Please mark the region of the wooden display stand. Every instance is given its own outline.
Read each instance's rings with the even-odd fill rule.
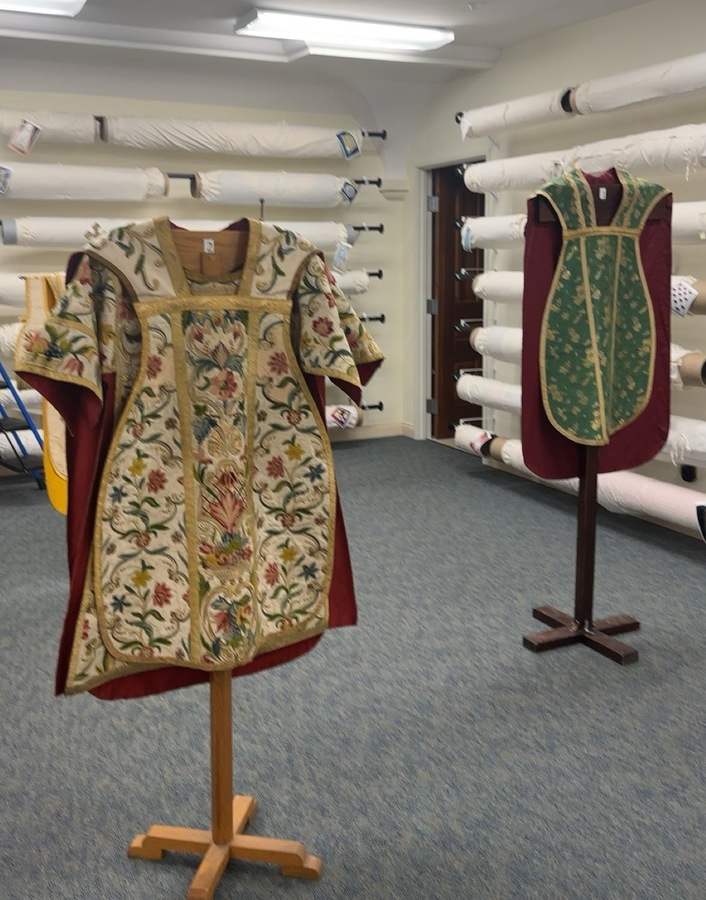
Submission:
[[[597,499],[598,448],[594,447],[580,446],[580,479],[577,540],[575,592],[575,605],[573,617],[551,606],[533,608],[533,617],[550,626],[548,630],[531,633],[523,638],[523,645],[536,653],[575,643],[583,643],[605,656],[622,665],[637,662],[639,653],[627,644],[615,639],[613,635],[639,630],[640,622],[628,615],[615,615],[594,621],[593,616]]]
[[[210,900],[214,894],[230,858],[269,863],[279,866],[283,875],[316,880],[320,875],[322,864],[320,859],[309,854],[300,842],[253,836],[243,834],[256,807],[255,797],[232,794],[233,774],[232,743],[232,706],[231,671],[211,673],[210,680],[211,751],[212,783],[212,823],[210,831],[164,825],[152,825],[145,834],[136,835],[128,850],[128,857],[155,860],[161,859],[166,851],[199,854],[202,860],[186,894],[187,900]]]

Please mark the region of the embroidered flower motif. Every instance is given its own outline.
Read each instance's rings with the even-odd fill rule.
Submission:
[[[228,533],[233,533],[236,529],[237,524],[245,508],[245,504],[241,497],[231,493],[220,495],[217,501],[212,501],[206,504],[206,509],[216,522]]]
[[[168,430],[174,430],[179,426],[177,421],[175,417],[170,417],[165,420],[164,426]]]
[[[281,549],[280,554],[281,558],[284,563],[288,563],[293,561],[297,557],[297,552],[295,548],[291,546],[287,546]]]
[[[225,492],[233,492],[239,489],[241,485],[241,481],[234,469],[227,469],[221,473],[216,482],[219,487]]]
[[[283,459],[279,456],[275,456],[270,459],[267,464],[267,474],[273,479],[283,478],[285,474]]]
[[[159,469],[153,469],[148,476],[148,490],[153,493],[156,493],[162,490],[165,486],[167,482],[166,476],[163,470]]]
[[[84,365],[82,361],[75,357],[73,357],[66,360],[65,364],[65,368],[67,372],[78,376],[82,375],[84,369]]]
[[[121,596],[114,595],[111,602],[111,606],[114,612],[118,613],[122,612],[131,605],[124,594],[120,595]]]
[[[279,567],[277,563],[271,562],[267,567],[265,574],[265,579],[268,585],[273,586],[276,584],[279,579],[280,575],[279,571]]]
[[[149,572],[145,567],[132,573],[131,580],[135,587],[145,587],[151,579]]]
[[[155,355],[150,355],[147,360],[146,372],[148,378],[153,379],[162,371],[162,361],[160,357]]]
[[[310,580],[315,578],[318,573],[318,569],[315,563],[305,564],[302,568],[302,573],[305,580]]]
[[[153,596],[153,601],[156,606],[163,607],[171,603],[172,595],[172,591],[169,586],[159,581],[154,587]]]
[[[278,513],[276,517],[281,524],[285,528],[291,528],[295,524],[296,520],[295,514],[288,512],[281,512],[283,513]]]
[[[327,337],[331,335],[334,329],[333,322],[328,317],[321,317],[313,321],[312,327],[315,332],[323,337]]]
[[[49,345],[48,339],[40,336],[38,332],[34,331],[25,332],[25,347],[28,352],[34,354],[40,354],[45,352]]]
[[[289,365],[286,354],[284,352],[278,351],[271,355],[268,363],[270,371],[278,375],[285,375],[289,370]]]
[[[84,641],[88,639],[89,633],[90,624],[88,618],[84,618],[82,629],[82,638]]]
[[[237,388],[237,382],[233,373],[229,370],[223,370],[218,373],[214,377],[210,387],[211,392],[223,400],[230,399],[235,395]]]
[[[110,500],[114,503],[118,503],[127,496],[127,493],[123,487],[119,485],[114,485],[110,492]]]
[[[129,471],[133,476],[138,477],[142,475],[144,471],[145,467],[145,463],[143,459],[136,457],[131,464],[129,468]]]
[[[301,459],[304,453],[303,448],[295,442],[291,442],[287,447],[285,451],[288,458],[292,461],[297,461]]]
[[[286,419],[291,425],[295,426],[299,424],[302,420],[303,416],[301,412],[294,410],[287,410],[284,415]]]
[[[317,463],[317,464],[309,466],[305,476],[313,483],[321,480],[324,472],[324,467],[321,463]]]

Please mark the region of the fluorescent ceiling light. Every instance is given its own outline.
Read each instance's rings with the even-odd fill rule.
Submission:
[[[36,14],[75,17],[83,8],[88,0],[0,0],[0,11],[9,11]]]
[[[236,20],[235,30],[238,34],[258,37],[300,41],[316,47],[404,52],[434,50],[454,41],[454,32],[450,30],[361,20],[256,9]]]

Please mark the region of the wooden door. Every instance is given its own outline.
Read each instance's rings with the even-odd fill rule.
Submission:
[[[483,360],[469,345],[469,334],[472,329],[482,324],[482,301],[474,296],[472,285],[474,275],[484,270],[483,250],[467,252],[462,249],[459,229],[456,224],[463,216],[484,216],[484,195],[470,192],[466,187],[457,165],[434,170],[432,174],[432,295],[430,311],[432,315],[432,395],[427,406],[432,416],[432,437],[441,439],[450,438],[459,419],[480,416],[481,409],[459,399],[456,394],[456,382],[462,369],[481,369]],[[457,277],[463,269],[465,277]]]

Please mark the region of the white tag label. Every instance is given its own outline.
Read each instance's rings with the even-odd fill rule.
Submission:
[[[349,253],[352,248],[352,245],[346,242],[338,242],[332,257],[332,267],[344,271],[347,266],[348,257]]]
[[[12,174],[12,170],[8,167],[0,166],[0,196],[4,195],[7,191],[9,187],[10,179]]]
[[[12,134],[8,143],[8,148],[22,155],[29,155],[32,149],[38,140],[41,133],[41,126],[24,118],[21,123]]]
[[[203,239],[203,253],[205,254],[212,255],[216,253],[215,246],[215,239]]]
[[[607,188],[603,186],[604,187],[599,187],[599,199],[603,201],[607,199]]]

